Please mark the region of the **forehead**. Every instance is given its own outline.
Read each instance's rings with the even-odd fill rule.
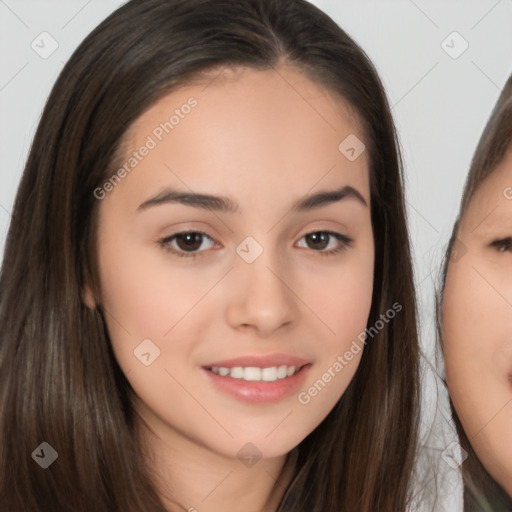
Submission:
[[[512,224],[512,147],[506,153],[502,160],[480,185],[474,194],[470,201],[466,212],[462,220],[462,227],[466,230],[483,232],[486,226],[491,226],[497,223],[505,223]]]
[[[344,97],[316,81],[310,79],[304,71],[297,67],[284,61],[280,61],[275,67],[267,69],[258,69],[247,66],[221,66],[192,75],[175,86],[169,93],[147,109],[146,114],[168,101],[185,96],[192,92],[204,98],[218,98],[228,94],[232,102],[252,97],[254,102],[261,106],[270,105],[274,107],[281,102],[283,106],[300,101],[328,124],[333,121],[333,117],[342,116],[352,123],[359,124],[355,109]]]
[[[220,184],[225,188],[240,186],[255,193],[264,185],[268,188],[273,184],[281,190],[296,190],[297,194],[303,194],[321,180],[327,186],[346,181],[350,185],[368,188],[368,163],[366,151],[353,161],[349,160],[339,147],[345,140],[354,141],[364,148],[365,136],[353,107],[340,96],[313,82],[295,68],[282,66],[265,71],[248,68],[223,68],[190,82],[160,99],[147,110],[133,123],[125,138],[127,153],[142,147],[151,139],[155,146],[130,175],[131,186],[140,191],[154,187],[158,181],[175,181],[181,177],[184,186],[195,189],[204,185]]]

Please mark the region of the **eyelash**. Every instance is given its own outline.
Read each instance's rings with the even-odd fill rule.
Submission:
[[[512,252],[512,237],[506,237],[508,238],[496,240],[491,243],[490,246],[494,248],[499,252]]]
[[[157,241],[164,251],[171,253],[179,257],[186,257],[194,259],[199,256],[204,251],[186,252],[174,249],[170,246],[170,242],[180,235],[195,234],[199,234],[208,238],[213,241],[214,241],[211,237],[204,232],[199,230],[193,231],[183,231]],[[313,231],[305,234],[301,239],[308,235],[323,233],[335,238],[341,243],[336,248],[327,251],[323,250],[317,250],[311,249],[315,252],[324,257],[329,256],[333,256],[343,251],[352,246],[353,240],[343,234],[328,230]]]

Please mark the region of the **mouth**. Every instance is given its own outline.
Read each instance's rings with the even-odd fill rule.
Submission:
[[[221,377],[229,377],[250,382],[273,382],[287,378],[294,375],[307,365],[297,366],[280,365],[280,366],[259,367],[251,366],[244,367],[242,366],[229,367],[223,366],[219,366],[205,367],[205,369]]]
[[[273,354],[264,356],[250,356],[216,362],[202,366],[202,370],[206,373],[215,388],[236,398],[241,401],[253,403],[276,403],[294,393],[304,382],[312,363],[306,360],[283,354]]]

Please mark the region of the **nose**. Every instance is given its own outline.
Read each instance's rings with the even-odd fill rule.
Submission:
[[[229,325],[233,328],[239,330],[255,330],[260,337],[267,337],[279,329],[283,329],[297,323],[299,318],[298,297],[294,294],[293,285],[289,272],[284,272],[267,258],[264,253],[255,261],[249,264],[241,260],[235,265],[226,314]]]

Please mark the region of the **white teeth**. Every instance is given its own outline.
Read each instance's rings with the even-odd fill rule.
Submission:
[[[266,368],[262,368],[262,380],[264,381],[271,382],[277,380],[277,367],[270,367]]]
[[[220,367],[219,369],[218,367],[218,374],[221,376],[227,376],[230,372],[229,368],[224,367]]]
[[[260,381],[261,379],[261,375],[262,371],[261,368],[255,367],[246,367],[244,371],[243,378],[244,380],[251,381]]]
[[[231,367],[230,375],[231,377],[240,379],[243,378],[244,374],[244,370],[243,367],[233,367],[232,369]]]
[[[277,370],[277,377],[280,379],[285,378],[287,375],[287,366],[285,365],[281,365]]]
[[[254,367],[234,367],[230,368],[224,367],[212,367],[211,371],[216,374],[223,377],[230,376],[228,377],[250,381],[255,381],[272,382],[293,376],[297,371],[297,367],[293,366],[282,365],[280,366],[268,367],[264,368]]]

